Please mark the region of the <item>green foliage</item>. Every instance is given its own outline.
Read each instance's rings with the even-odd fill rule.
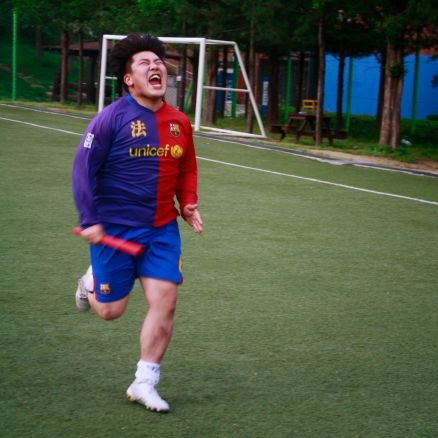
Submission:
[[[46,51],[39,57],[35,57],[35,50],[27,43],[19,43],[17,50],[19,54],[17,58],[17,71],[18,75],[17,82],[17,98],[30,100],[41,101],[47,100],[47,93],[54,80],[59,67],[60,55]],[[9,41],[2,39],[0,42],[0,98],[10,98],[12,83],[10,67],[12,54],[11,53],[12,48]]]

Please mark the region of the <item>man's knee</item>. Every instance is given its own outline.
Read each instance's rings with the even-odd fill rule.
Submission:
[[[128,296],[123,299],[118,301],[106,303],[96,302],[96,305],[93,307],[98,316],[104,320],[110,321],[118,318],[122,316],[126,308],[128,301]]]
[[[101,319],[108,321],[114,320],[122,316],[123,312],[124,311],[119,311],[112,309],[108,309],[106,306],[102,308],[99,308],[96,312]]]

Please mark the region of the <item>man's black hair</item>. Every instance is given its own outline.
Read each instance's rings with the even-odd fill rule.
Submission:
[[[123,86],[127,91],[126,85],[124,84],[123,77],[130,69],[132,58],[136,53],[144,51],[150,51],[156,54],[160,59],[164,60],[165,54],[165,49],[163,43],[158,37],[152,35],[130,34],[127,37],[119,41],[110,52],[110,68],[117,78],[118,86],[120,90]]]

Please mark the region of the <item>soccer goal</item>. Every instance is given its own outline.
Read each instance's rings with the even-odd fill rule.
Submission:
[[[196,45],[199,46],[199,59],[196,89],[196,102],[194,123],[193,127],[195,132],[210,131],[223,135],[263,138],[266,137],[265,130],[260,115],[254,95],[252,91],[242,58],[240,51],[236,42],[232,41],[214,40],[203,38],[173,37],[159,37],[163,43],[174,44]],[[210,127],[201,125],[201,119],[203,107],[203,91],[207,89],[221,91],[225,93],[247,93],[259,128],[260,134],[255,134],[244,132]],[[237,59],[242,77],[242,88],[223,87],[213,86],[205,84],[206,51],[208,46],[224,46],[232,48]],[[126,35],[113,35],[103,34],[100,72],[99,91],[98,110],[101,111],[105,104],[105,99],[106,81],[115,79],[107,74],[108,46],[108,41],[122,40]]]

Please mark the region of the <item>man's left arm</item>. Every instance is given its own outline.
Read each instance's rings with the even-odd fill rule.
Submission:
[[[198,175],[196,157],[191,127],[189,123],[188,124],[186,142],[187,140],[187,146],[181,159],[176,194],[179,203],[181,214],[184,220],[186,220],[192,228],[194,232],[199,233],[203,231],[203,223],[202,218],[198,209],[197,182]]]

